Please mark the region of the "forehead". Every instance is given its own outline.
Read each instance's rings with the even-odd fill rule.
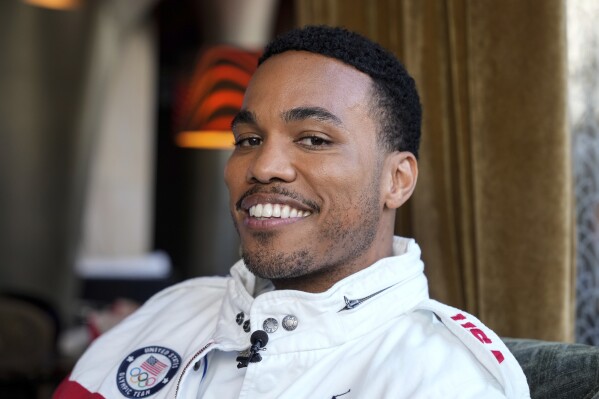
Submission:
[[[367,110],[371,93],[372,81],[369,76],[342,62],[332,58],[304,51],[288,51],[269,58],[258,69],[252,78],[246,92],[243,108],[257,112],[261,111],[260,107],[269,107],[269,110],[281,112],[299,106],[311,106],[324,108],[339,116],[350,110]]]

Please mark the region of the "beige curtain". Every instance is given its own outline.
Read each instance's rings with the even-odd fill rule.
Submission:
[[[34,6],[22,1],[0,1],[0,290],[38,298],[56,309],[62,320],[68,323],[79,310],[76,302],[77,282],[73,270],[80,239],[82,209],[86,192],[89,167],[99,131],[101,111],[105,108],[107,83],[114,69],[125,34],[149,14],[152,0],[120,1],[81,1],[81,7],[73,10],[61,11]]]
[[[433,297],[476,314],[501,335],[554,340],[571,340],[573,336],[573,285],[574,275],[572,190],[569,137],[566,126],[566,87],[565,8],[562,0],[325,0],[297,0],[298,25],[321,24],[344,26],[369,36],[397,54],[417,81],[424,109],[423,138],[421,150],[419,183],[413,200],[398,213],[397,232],[415,237],[422,247]]]

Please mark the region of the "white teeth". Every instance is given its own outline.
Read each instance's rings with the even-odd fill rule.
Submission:
[[[303,211],[293,208],[288,205],[265,203],[267,204],[258,204],[251,207],[248,211],[249,215],[253,217],[260,218],[280,218],[284,219],[289,218],[300,218],[309,216],[312,213],[308,211]]]
[[[268,203],[264,205],[262,212],[262,217],[271,217],[273,212],[273,208],[272,204]]]
[[[261,204],[259,204],[255,206],[254,216],[257,217],[262,217],[263,205]]]

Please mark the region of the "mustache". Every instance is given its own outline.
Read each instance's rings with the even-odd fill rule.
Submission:
[[[236,203],[236,208],[239,210],[244,199],[251,195],[256,194],[273,194],[282,195],[293,199],[303,204],[310,209],[315,213],[320,211],[320,206],[315,202],[304,197],[296,192],[280,186],[271,186],[267,188],[260,186],[254,186],[246,191]]]

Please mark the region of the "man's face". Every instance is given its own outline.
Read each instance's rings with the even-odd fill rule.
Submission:
[[[246,93],[242,110],[234,122],[236,148],[229,160],[225,172],[225,179],[230,192],[230,206],[233,219],[240,236],[244,261],[255,275],[273,280],[277,288],[294,288],[309,291],[323,291],[340,279],[369,265],[387,254],[380,247],[378,238],[389,233],[380,226],[384,203],[381,199],[381,170],[385,154],[377,142],[377,123],[371,117],[371,78],[338,60],[307,52],[289,51],[268,59],[258,70],[252,79]]]

